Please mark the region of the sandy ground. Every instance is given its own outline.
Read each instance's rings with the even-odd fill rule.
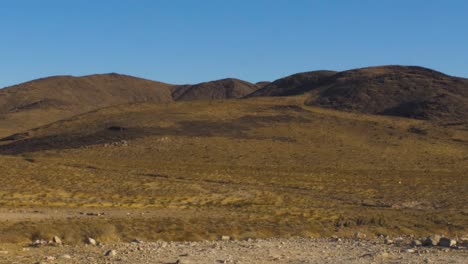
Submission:
[[[366,240],[309,239],[299,238],[292,239],[279,239],[236,241],[169,242],[152,242],[126,243],[99,245],[61,246],[22,247],[18,245],[0,245],[0,263],[115,263],[136,263],[140,264],[161,263],[314,263],[467,263],[468,257],[468,250],[464,248],[418,247],[412,248],[406,244],[398,245],[385,245],[382,239]],[[110,250],[114,250],[109,256],[105,256]]]

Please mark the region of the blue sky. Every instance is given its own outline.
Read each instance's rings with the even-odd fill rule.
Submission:
[[[292,0],[168,0],[164,1],[154,0],[0,0],[0,87],[14,84],[41,77],[56,75],[83,75],[97,73],[117,72],[172,83],[192,83],[229,77],[244,79],[253,82],[276,79],[293,73],[320,69],[341,70],[374,65],[394,64],[417,65],[436,69],[452,75],[468,77],[468,1],[462,0],[340,0],[314,1]]]

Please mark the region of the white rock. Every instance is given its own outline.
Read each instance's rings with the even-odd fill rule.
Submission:
[[[229,241],[231,238],[228,236],[223,236],[222,235],[221,240],[225,241]]]
[[[97,243],[95,239],[88,237],[85,241],[85,243],[91,245],[95,245],[93,246],[97,245]]]
[[[52,238],[52,242],[56,244],[62,244],[62,240],[57,236],[55,236]]]
[[[63,259],[71,259],[71,256],[68,254],[63,254],[65,255],[61,255],[60,258]]]

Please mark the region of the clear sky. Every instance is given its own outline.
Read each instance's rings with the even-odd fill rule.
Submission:
[[[425,66],[453,75],[468,77],[468,0],[340,0],[307,1],[303,0],[73,0],[0,0],[0,87],[14,84],[41,77],[56,75],[83,75],[97,73],[117,72],[172,83],[194,83],[228,77],[240,78],[253,82],[276,79],[294,73],[319,69],[342,70],[373,65],[396,64]]]

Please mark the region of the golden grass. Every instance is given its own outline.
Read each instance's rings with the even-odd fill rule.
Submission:
[[[225,234],[236,238],[282,236],[328,236],[334,234],[349,235],[358,230],[372,234],[384,233],[391,234],[465,233],[468,225],[468,174],[468,135],[466,131],[436,126],[422,121],[348,113],[303,106],[303,97],[291,97],[207,102],[189,102],[166,105],[141,104],[108,108],[51,125],[31,133],[34,138],[52,135],[92,135],[112,124],[129,128],[146,127],[150,132],[127,139],[128,146],[96,142],[79,148],[42,150],[35,152],[0,156],[1,185],[0,190],[1,205],[5,208],[31,207],[60,208],[98,208],[112,210],[133,210],[157,212],[167,208],[182,212],[182,216],[164,214],[151,218],[134,215],[101,219],[54,219],[41,222],[25,220],[0,224],[1,240],[9,241],[30,239],[33,234],[43,237],[70,232],[68,241],[78,241],[88,234],[106,241],[133,238],[182,240],[213,239]],[[424,130],[426,134],[413,133],[412,126]],[[191,216],[190,210],[197,210],[204,213]]]

